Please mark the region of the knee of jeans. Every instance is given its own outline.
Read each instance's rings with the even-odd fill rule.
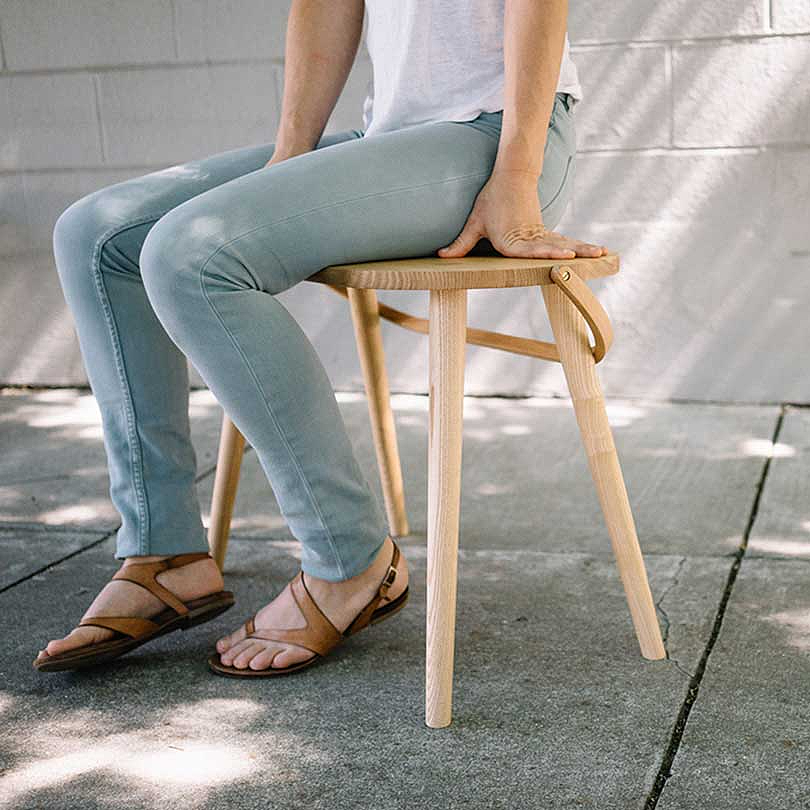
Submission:
[[[59,215],[53,227],[52,244],[58,274],[66,287],[86,281],[91,275],[92,267],[91,260],[98,241],[113,225],[106,213],[102,192],[94,192],[74,202]]]
[[[170,211],[155,222],[147,233],[140,251],[139,260],[142,282],[153,309],[158,313],[175,308],[181,308],[198,287],[198,276],[201,239],[195,240],[189,230],[193,223],[185,222]]]
[[[143,282],[150,301],[155,309],[182,305],[191,296],[205,295],[213,290],[231,291],[264,288],[249,268],[245,259],[240,253],[233,234],[222,223],[222,218],[203,210],[196,209],[192,200],[168,212],[153,225],[145,239],[140,252],[140,266]]]
[[[256,282],[247,267],[227,250],[233,236],[221,226],[221,220],[184,203],[163,216],[152,226],[143,243],[139,256],[142,281],[153,309],[167,326],[169,322],[191,319],[200,311],[201,301],[213,288],[228,291],[256,288]]]

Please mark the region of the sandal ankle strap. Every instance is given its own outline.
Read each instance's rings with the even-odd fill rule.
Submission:
[[[184,603],[174,594],[157,581],[156,576],[164,571],[181,567],[211,556],[206,551],[173,556],[164,560],[141,562],[130,562],[121,568],[113,575],[112,579],[132,582],[144,588],[174,610],[180,615],[184,615],[189,612]]]
[[[400,557],[400,551],[396,542],[391,537],[394,549],[391,560],[384,576],[375,594],[372,598],[346,629],[343,633],[344,637],[350,635],[366,626],[369,622],[380,601],[385,597],[389,589],[393,584],[396,578],[398,571],[397,567]]]
[[[163,560],[153,561],[138,561],[137,558],[127,558],[126,566],[131,566],[135,565],[139,566],[148,565],[165,565],[165,568],[178,568],[203,559],[212,558],[210,552],[194,552],[171,556]]]

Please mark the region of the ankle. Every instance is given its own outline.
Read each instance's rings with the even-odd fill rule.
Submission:
[[[369,565],[358,573],[348,578],[340,580],[327,580],[304,571],[305,581],[307,586],[311,585],[326,590],[346,591],[350,592],[366,584],[371,579],[375,579],[378,573],[382,574],[387,568],[393,549],[393,541],[387,535],[379,550]]]

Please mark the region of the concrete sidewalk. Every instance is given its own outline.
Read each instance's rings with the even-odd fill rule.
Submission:
[[[390,808],[661,808],[667,810],[810,808],[810,497],[810,412],[794,408],[611,401],[609,409],[669,658],[655,663],[641,657],[570,405],[566,400],[466,398],[453,725],[440,731],[424,727],[424,669],[427,398],[393,396],[412,534],[400,541],[411,568],[412,599],[399,616],[354,637],[319,666],[277,681],[244,682],[214,677],[204,665],[214,639],[274,596],[298,570],[298,551],[253,452],[246,454],[226,569],[226,585],[237,594],[237,607],[211,623],[152,643],[102,669],[45,675],[31,669],[31,660],[46,640],[71,628],[118,565],[112,557],[117,515],[111,505],[97,406],[88,391],[3,391],[0,401],[0,616],[4,655],[0,661],[0,805],[9,808]],[[200,500],[207,523],[221,411],[208,391],[193,391],[191,412],[200,473]],[[337,394],[360,461],[379,495],[379,482],[364,397]]]

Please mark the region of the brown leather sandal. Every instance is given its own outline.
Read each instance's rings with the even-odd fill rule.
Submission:
[[[245,622],[246,637],[275,641],[289,642],[309,649],[316,654],[305,660],[285,667],[268,667],[262,670],[242,669],[222,664],[219,653],[215,652],[208,660],[209,668],[217,674],[230,677],[271,677],[290,673],[308,667],[324,657],[345,638],[369,626],[392,616],[404,607],[409,595],[409,584],[397,598],[378,607],[396,578],[400,552],[396,542],[392,540],[394,547],[391,563],[376,593],[343,632],[339,631],[318,607],[305,584],[301,570],[287,586],[306,621],[306,626],[302,628],[270,629],[264,630],[255,628],[255,614]]]
[[[122,655],[154,638],[179,629],[185,630],[210,620],[232,607],[235,601],[231,591],[222,591],[200,598],[184,602],[157,581],[156,575],[171,568],[177,568],[210,557],[209,553],[201,552],[174,556],[165,560],[139,563],[130,562],[115,573],[112,579],[129,581],[142,586],[167,605],[167,609],[150,618],[101,616],[88,617],[80,622],[78,626],[93,626],[114,630],[118,636],[106,641],[84,645],[54,656],[47,655],[33,662],[34,668],[44,672],[78,669],[106,662]]]

